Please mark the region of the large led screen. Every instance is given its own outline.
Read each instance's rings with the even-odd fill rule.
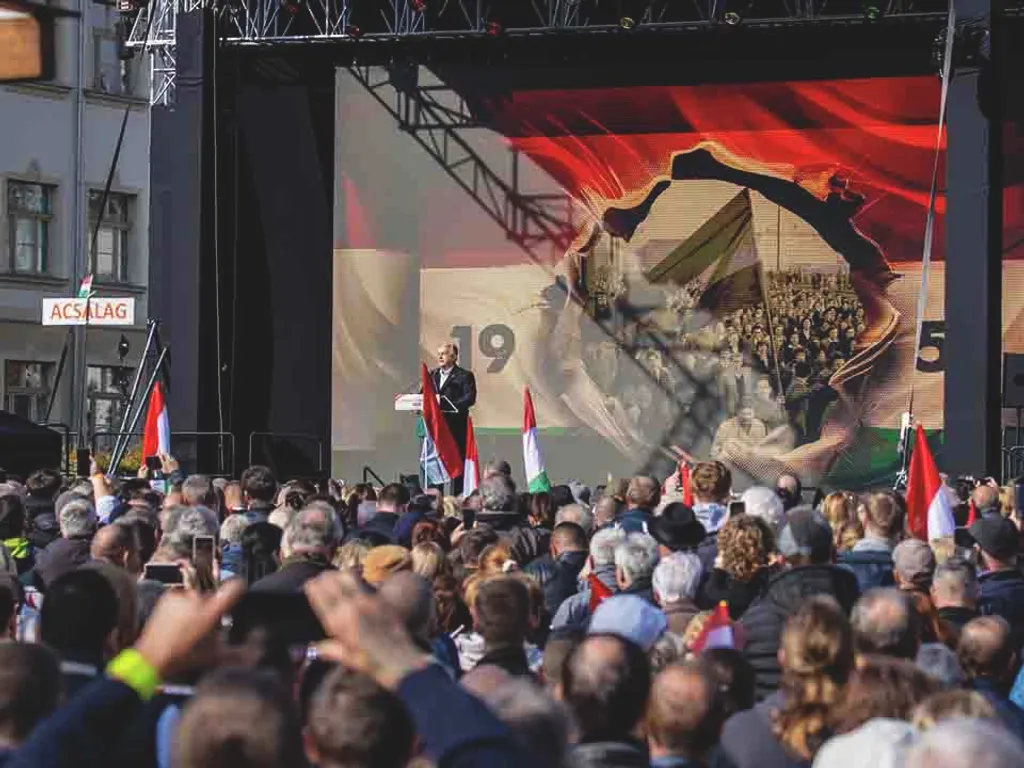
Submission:
[[[416,471],[419,448],[414,415],[394,412],[393,396],[416,387],[420,360],[431,361],[439,343],[454,338],[479,384],[473,415],[482,458],[503,457],[521,466],[522,389],[532,390],[549,475],[596,483],[638,471],[665,472],[680,455],[719,459],[731,467],[739,485],[794,469],[809,485],[860,486],[881,480],[896,466],[895,437],[913,385],[915,415],[930,431],[941,428],[943,412],[944,199],[940,188],[921,354],[912,353],[929,187],[938,137],[939,82],[935,77],[553,90],[488,89],[486,78],[440,75],[426,68],[375,67],[338,71],[334,302],[333,446],[340,472],[351,478],[367,466],[384,476]],[[1024,293],[1016,291],[1023,224],[1021,186],[1007,188],[1006,347],[1024,352]]]

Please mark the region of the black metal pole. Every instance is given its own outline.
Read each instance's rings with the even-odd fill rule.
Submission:
[[[51,418],[52,410],[54,406],[59,386],[65,367],[69,348],[71,344],[73,336],[73,329],[69,329],[62,350],[58,363],[57,368],[49,397],[43,422],[49,422]]]
[[[954,0],[957,32],[953,52],[953,76],[950,84],[946,167],[947,183],[945,304],[946,334],[945,338],[944,463],[949,475],[997,476],[1001,468],[1001,431],[1000,362],[1002,320],[1003,174],[1002,131],[1002,66],[1004,25],[1003,0]]]
[[[135,412],[132,418],[129,426],[127,432],[132,433],[137,428],[139,419],[154,388],[167,355],[169,349],[165,348],[161,350],[153,371],[147,383],[144,396],[139,407]],[[109,475],[113,476],[117,470],[123,457],[123,449],[118,455],[112,456],[108,472]]]
[[[111,454],[112,458],[120,448],[123,452],[122,442],[127,440],[126,429],[130,414],[135,406],[136,399],[150,351],[156,337],[157,321],[150,319],[148,323],[148,329],[146,343],[140,359],[137,365],[134,380],[125,404],[125,408]]]

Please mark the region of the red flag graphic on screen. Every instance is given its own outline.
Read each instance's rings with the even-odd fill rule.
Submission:
[[[591,573],[587,578],[590,589],[589,609],[592,614],[603,601],[614,594],[613,590],[604,584],[595,574]]]
[[[455,478],[461,476],[463,472],[463,462],[460,456],[457,444],[449,429],[437,400],[437,396],[432,379],[425,364],[421,364],[422,372],[422,391],[423,397],[422,414],[426,430],[434,444],[439,458],[450,478]]]
[[[915,428],[915,439],[908,477],[906,497],[908,527],[914,537],[927,541],[946,536],[952,536],[955,531],[955,523],[949,499],[942,485],[941,479],[922,426],[918,423]]]
[[[155,385],[150,396],[143,434],[143,458],[163,454],[170,454],[170,434],[168,413],[161,385],[158,380]]]

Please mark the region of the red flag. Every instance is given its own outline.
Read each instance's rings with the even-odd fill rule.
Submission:
[[[438,456],[449,476],[453,479],[462,475],[463,471],[463,461],[459,453],[458,447],[449,429],[437,400],[437,396],[432,379],[425,364],[421,364],[422,372],[422,391],[423,397],[422,414],[426,430],[434,444]]]
[[[736,634],[729,614],[727,602],[721,601],[704,623],[696,639],[692,642],[690,650],[697,655],[706,649],[717,648],[736,648],[738,644]]]
[[[977,508],[972,499],[970,499],[968,507],[968,517],[966,523],[966,527],[970,527],[977,519]]]
[[[917,538],[928,541],[945,536],[952,536],[955,531],[955,523],[948,496],[942,485],[941,479],[922,426],[918,423],[915,428],[915,437],[908,478],[906,497],[908,530]]]
[[[472,419],[467,417],[466,453],[464,463],[464,476],[463,497],[469,497],[480,486],[480,471],[478,453]]]
[[[155,385],[150,396],[144,428],[143,439],[143,459],[150,456],[157,456],[161,454],[170,454],[170,433],[168,412],[159,380]]]
[[[605,585],[595,574],[591,573],[587,579],[590,589],[589,609],[592,614],[603,601],[614,594],[613,590]]]
[[[680,462],[679,469],[681,484],[681,488],[683,499],[683,504],[689,507],[693,506],[694,502],[692,485],[690,468],[688,462]]]

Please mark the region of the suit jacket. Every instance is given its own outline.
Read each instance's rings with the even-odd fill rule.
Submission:
[[[468,410],[476,403],[476,383],[474,374],[470,371],[454,365],[442,388],[440,384],[440,368],[435,368],[430,373],[437,395],[448,398],[457,410],[457,413],[443,412],[446,422],[460,450],[460,455],[464,457],[467,433]]]

